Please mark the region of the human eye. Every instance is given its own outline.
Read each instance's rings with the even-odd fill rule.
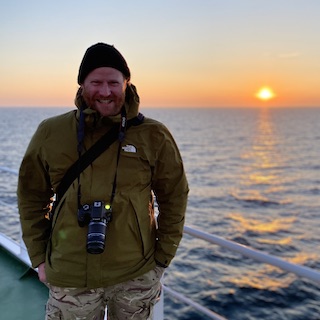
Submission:
[[[109,80],[109,85],[113,87],[115,87],[119,85],[120,84],[119,81],[115,80],[111,80],[110,82]]]
[[[93,80],[92,79],[91,84],[95,86],[99,86],[101,83],[101,81],[97,80]]]

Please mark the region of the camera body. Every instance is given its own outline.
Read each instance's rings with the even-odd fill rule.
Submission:
[[[108,223],[112,220],[112,210],[110,205],[105,205],[104,201],[95,201],[91,204],[85,204],[78,209],[78,223],[80,227],[84,227],[88,225],[87,242],[86,244],[87,252],[93,254],[100,254],[104,251],[105,247],[105,243]]]

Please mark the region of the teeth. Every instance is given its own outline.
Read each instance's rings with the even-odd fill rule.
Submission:
[[[104,103],[109,103],[112,101],[109,99],[100,99],[99,102]]]

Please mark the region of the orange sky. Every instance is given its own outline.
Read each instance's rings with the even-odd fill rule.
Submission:
[[[297,0],[285,0],[278,4],[269,1],[255,3],[250,0],[221,2],[205,1],[201,3],[193,1],[184,4],[182,10],[178,3],[167,1],[155,4],[138,1],[134,3],[127,1],[114,4],[114,14],[106,19],[107,4],[103,1],[94,0],[88,4],[71,0],[64,4],[48,3],[36,0],[16,5],[17,0],[0,4],[2,27],[0,31],[1,46],[0,73],[0,106],[72,106],[75,93],[78,87],[76,80],[79,64],[87,47],[99,41],[114,44],[126,58],[132,74],[132,81],[137,87],[143,107],[249,107],[265,105],[274,106],[320,106],[320,46],[316,40],[320,24],[317,14],[320,10],[320,1],[309,1],[307,6]],[[275,92],[276,98],[263,102],[254,96],[262,86],[268,86]],[[127,18],[128,23],[121,23],[121,19]]]

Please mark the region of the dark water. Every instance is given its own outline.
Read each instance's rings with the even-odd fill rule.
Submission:
[[[320,108],[254,109],[143,109],[144,114],[164,122],[173,133],[182,153],[190,186],[190,193],[186,225],[230,239],[285,259],[320,271],[319,253],[320,224]],[[231,320],[271,319],[300,320],[320,320],[320,286],[273,267],[262,264],[186,235],[182,242],[177,255],[166,274],[165,284]],[[17,170],[28,143],[40,120],[71,109],[24,109],[1,109],[0,164]],[[0,200],[10,204],[13,208],[4,208],[0,213],[0,230],[17,239],[19,234],[15,204],[16,176],[0,172]],[[165,320],[182,319],[189,320],[206,319],[206,317],[192,311],[190,307],[165,297]]]

